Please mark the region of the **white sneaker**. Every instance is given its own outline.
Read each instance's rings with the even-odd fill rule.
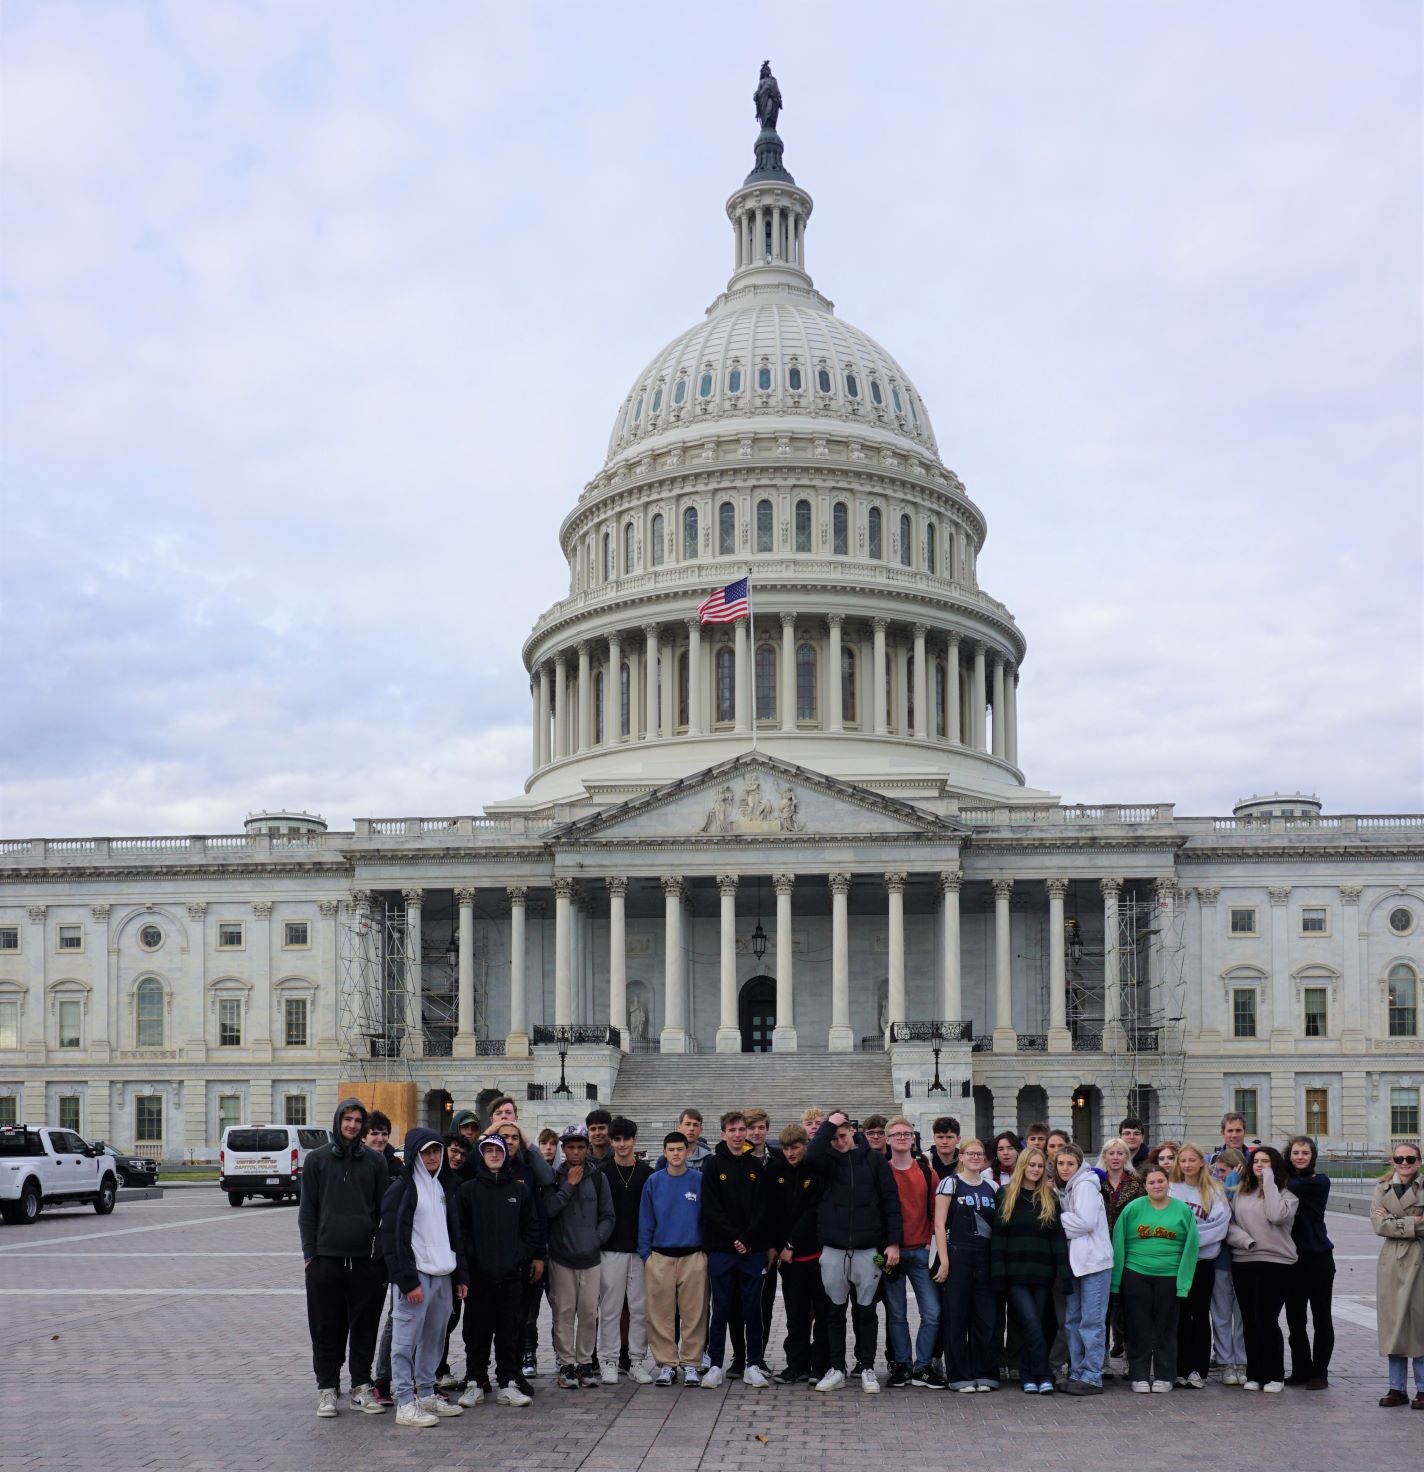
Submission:
[[[1155,1380],[1151,1382],[1151,1393],[1168,1393],[1172,1391],[1173,1387],[1171,1381],[1161,1380]]]
[[[523,1393],[516,1385],[511,1382],[498,1390],[495,1399],[497,1405],[516,1407],[525,1407],[531,1404],[531,1397]]]
[[[1250,1380],[1242,1381],[1242,1388],[1247,1391],[1261,1391],[1261,1383]]]
[[[1245,1364],[1238,1364],[1234,1366],[1237,1385],[1244,1388],[1247,1383],[1247,1372]]]
[[[434,1395],[418,1400],[419,1407],[426,1412],[440,1419],[459,1417],[463,1415],[463,1409],[457,1404],[453,1404]]]
[[[1131,1383],[1131,1388],[1134,1393],[1150,1393],[1152,1388],[1151,1383],[1144,1381],[1135,1381]]]
[[[1282,1393],[1284,1388],[1284,1382],[1276,1381],[1267,1382],[1261,1387],[1264,1393]]]
[[[460,1379],[452,1372],[448,1371],[445,1375],[439,1377],[436,1381],[436,1390],[446,1390],[454,1388],[460,1384]]]
[[[484,1398],[484,1391],[476,1384],[471,1381],[457,1402],[458,1406],[468,1408],[480,1405]]]
[[[336,1389],[320,1389],[316,1413],[318,1417],[325,1418],[335,1417],[338,1413],[337,1404],[337,1397],[338,1393]]]
[[[427,1427],[438,1425],[439,1417],[424,1410],[419,1402],[413,1400],[397,1407],[395,1422],[396,1426]]]
[[[700,1380],[698,1370],[692,1366],[683,1366],[682,1373],[682,1383],[684,1387],[696,1387],[700,1385]]]
[[[704,1352],[698,1367],[700,1371],[705,1372],[711,1368],[710,1353]]]
[[[1222,1379],[1221,1383],[1225,1386],[1238,1386],[1241,1382],[1234,1366],[1225,1366],[1222,1371]]]
[[[1186,1381],[1187,1386],[1194,1389],[1200,1389],[1205,1387],[1205,1381],[1199,1372],[1193,1371],[1187,1376]]]
[[[646,1385],[652,1383],[654,1378],[644,1361],[636,1360],[631,1363],[629,1377],[635,1384]]]
[[[744,1384],[756,1389],[768,1388],[771,1383],[759,1365],[748,1363],[744,1375]]]
[[[721,1367],[713,1365],[704,1372],[701,1377],[701,1385],[706,1388],[718,1388],[724,1383],[724,1373]]]
[[[675,1368],[671,1366],[659,1366],[653,1382],[656,1387],[670,1387],[674,1385],[676,1376]]]
[[[602,1385],[616,1385],[618,1378],[618,1368],[616,1359],[611,1360],[604,1360],[601,1365],[600,1376]]]
[[[368,1414],[383,1414],[386,1407],[376,1399],[372,1388],[370,1384],[353,1387],[349,1395],[349,1402],[352,1408]]]
[[[839,1390],[845,1385],[846,1381],[845,1373],[837,1369],[829,1369],[821,1379],[814,1384],[813,1389],[819,1392],[827,1393]]]
[[[874,1369],[867,1367],[861,1370],[861,1378],[862,1388],[865,1393],[872,1394],[880,1394],[881,1387]]]

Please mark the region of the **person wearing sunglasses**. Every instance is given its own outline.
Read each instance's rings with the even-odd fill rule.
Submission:
[[[1371,1204],[1371,1225],[1383,1239],[1377,1269],[1376,1307],[1380,1350],[1388,1359],[1389,1390],[1379,1403],[1382,1408],[1409,1405],[1424,1411],[1424,1187],[1420,1173],[1421,1150],[1418,1142],[1398,1142],[1391,1153],[1391,1165],[1376,1185]],[[1407,1372],[1412,1358],[1415,1394],[1411,1403],[1407,1392]]]

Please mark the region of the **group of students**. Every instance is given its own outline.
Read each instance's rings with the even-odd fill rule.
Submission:
[[[528,1144],[511,1098],[493,1102],[484,1135],[470,1110],[455,1115],[453,1134],[408,1130],[403,1162],[389,1146],[390,1121],[349,1099],[338,1108],[331,1144],[307,1157],[300,1212],[319,1416],[336,1415],[341,1364],[349,1344],[350,1406],[374,1414],[395,1402],[398,1425],[432,1426],[491,1396],[505,1407],[531,1404],[541,1298],[549,1297],[559,1388],[618,1383],[717,1387],[735,1377],[751,1388],[806,1382],[827,1393],[854,1379],[877,1394],[878,1306],[885,1306],[887,1385],[988,1392],[1013,1379],[1029,1394],[1098,1395],[1113,1374],[1142,1394],[1205,1386],[1214,1358],[1224,1384],[1268,1392],[1328,1386],[1334,1259],[1324,1219],[1330,1181],[1316,1170],[1316,1144],[1300,1135],[1282,1152],[1246,1140],[1242,1116],[1226,1114],[1214,1152],[1188,1142],[1147,1145],[1141,1121],[1128,1117],[1092,1164],[1065,1132],[1041,1126],[962,1143],[955,1118],[937,1118],[926,1151],[909,1121],[808,1110],[772,1142],[765,1110],[728,1110],[713,1148],[698,1110],[688,1108],[651,1162],[638,1152],[636,1123],[601,1110]],[[1373,1200],[1371,1222],[1382,1238],[1379,1317],[1391,1388],[1380,1404],[1424,1406],[1424,1195],[1417,1146],[1399,1146]],[[785,1366],[773,1376],[766,1349],[779,1281],[786,1323]],[[449,1340],[463,1320],[464,1379],[449,1370]],[[1289,1326],[1292,1374],[1286,1377],[1281,1309]],[[920,1320],[912,1342],[907,1303],[913,1292]],[[1417,1393],[1411,1402],[1404,1385],[1412,1356]]]

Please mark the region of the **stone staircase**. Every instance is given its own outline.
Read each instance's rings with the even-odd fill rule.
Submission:
[[[714,1143],[718,1135],[717,1117],[726,1109],[759,1106],[769,1111],[773,1135],[813,1104],[825,1110],[842,1107],[856,1120],[874,1112],[890,1114],[897,1108],[888,1053],[811,1054],[632,1054],[623,1059],[608,1108],[639,1123],[641,1144],[656,1151],[656,1136],[676,1127],[682,1107],[692,1105],[703,1111],[706,1136]]]

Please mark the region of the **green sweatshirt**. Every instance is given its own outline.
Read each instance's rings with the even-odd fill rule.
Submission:
[[[1119,1215],[1113,1230],[1112,1292],[1119,1292],[1124,1268],[1145,1276],[1177,1278],[1177,1297],[1185,1298],[1193,1281],[1198,1255],[1198,1231],[1192,1211],[1183,1200],[1171,1199],[1159,1210],[1144,1196],[1132,1200]]]

